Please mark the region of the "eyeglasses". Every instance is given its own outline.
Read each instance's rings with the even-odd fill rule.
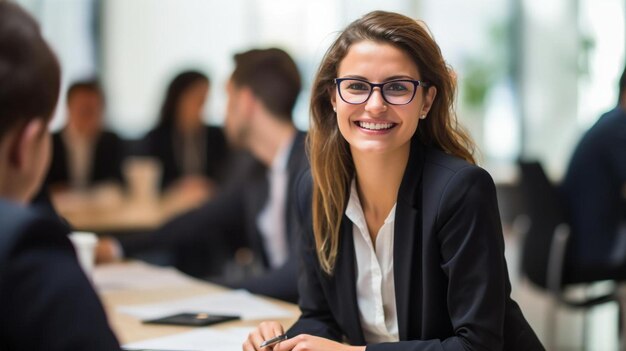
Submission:
[[[416,92],[418,86],[429,87],[430,83],[424,81],[404,79],[398,80],[394,80],[382,83],[372,83],[365,80],[353,78],[336,78],[335,81],[340,96],[343,101],[349,104],[361,104],[366,102],[372,94],[374,88],[379,87],[384,101],[392,105],[404,105],[408,104],[414,99]]]

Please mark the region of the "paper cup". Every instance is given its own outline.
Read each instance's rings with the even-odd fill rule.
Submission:
[[[98,240],[96,234],[89,232],[74,232],[69,235],[69,237],[75,248],[77,255],[79,263],[84,271],[88,277],[91,277],[95,261],[95,251],[96,245]]]

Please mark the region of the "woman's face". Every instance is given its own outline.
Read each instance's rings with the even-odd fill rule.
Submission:
[[[425,93],[424,87],[418,86],[414,98],[408,105],[392,105],[383,100],[380,88],[374,88],[368,100],[361,104],[349,104],[342,100],[336,87],[331,97],[331,101],[336,110],[338,127],[341,133],[350,145],[352,153],[371,153],[384,154],[410,147],[410,140],[416,131],[421,116],[427,115],[436,93],[436,88],[432,87]],[[353,44],[344,58],[339,65],[337,78],[355,78],[374,83],[382,83],[393,80],[401,79],[422,80],[417,66],[405,52],[389,44],[370,41],[366,40]]]
[[[201,117],[209,87],[208,83],[203,81],[198,81],[190,86],[187,90],[182,93],[178,102],[176,124],[184,129],[192,129],[201,123]]]

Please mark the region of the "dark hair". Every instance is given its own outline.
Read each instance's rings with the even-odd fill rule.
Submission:
[[[191,70],[189,71],[185,71],[179,74],[172,80],[167,89],[166,95],[159,114],[158,128],[170,128],[173,126],[176,116],[178,105],[181,97],[187,90],[195,84],[202,81],[210,84],[209,77],[200,72]]]
[[[56,57],[41,35],[39,26],[32,17],[16,4],[0,1],[0,140],[9,129],[18,126],[22,126],[36,118],[42,118],[47,122],[51,117],[57,102],[60,84],[60,67]]]
[[[296,65],[292,58],[283,50],[275,48],[256,49],[234,55],[236,66],[231,78],[236,85],[249,87],[257,98],[259,98],[270,112],[287,121],[292,121],[292,112],[301,88],[301,79]]]
[[[619,80],[619,95],[618,99],[621,103],[622,99],[622,94],[623,96],[625,92],[626,94],[626,68],[624,68],[624,72],[622,72],[622,76]]]
[[[78,81],[70,85],[67,91],[66,98],[66,102],[70,103],[69,102],[72,97],[76,92],[81,91],[87,91],[95,93],[99,95],[100,99],[104,102],[104,94],[102,90],[101,86],[98,80],[94,79]]]

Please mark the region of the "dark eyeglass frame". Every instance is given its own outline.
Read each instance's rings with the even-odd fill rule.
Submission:
[[[417,91],[417,87],[421,86],[422,87],[427,88],[431,86],[429,82],[421,80],[399,79],[389,81],[382,83],[372,83],[366,80],[361,79],[357,78],[335,78],[334,81],[337,87],[338,92],[341,99],[346,103],[353,105],[359,105],[364,103],[368,101],[376,87],[380,88],[381,95],[384,101],[391,105],[405,105],[410,104],[413,100],[415,96]],[[368,95],[363,102],[357,103],[346,101],[342,94],[340,86],[341,82],[351,80],[362,82],[370,86],[370,90]],[[400,104],[390,102],[385,95],[384,90],[385,85],[399,82],[411,82],[414,86],[413,94],[408,102]]]

